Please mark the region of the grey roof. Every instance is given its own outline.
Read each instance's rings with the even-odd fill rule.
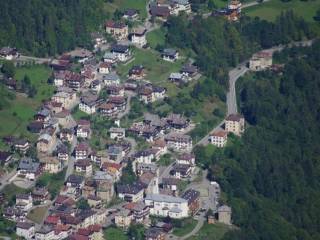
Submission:
[[[171,56],[175,56],[175,55],[177,52],[177,50],[168,48],[169,49],[164,49],[162,53],[165,55]]]
[[[116,54],[115,54],[111,52],[107,52],[104,54],[104,58],[107,59],[117,59],[117,58]]]
[[[118,155],[122,153],[122,147],[115,146],[111,145],[113,146],[109,146],[108,149],[108,154],[114,155]]]
[[[94,177],[93,175],[93,179],[99,181],[100,179],[100,181],[104,180],[108,180],[112,181],[112,176],[107,173],[103,171],[96,171]]]
[[[231,208],[230,207],[226,205],[223,205],[218,208],[218,212],[231,212]]]
[[[29,158],[22,158],[20,161],[18,168],[19,169],[28,171],[34,173],[38,171],[40,163],[38,162],[34,162],[33,159]]]
[[[183,77],[184,76],[180,73],[171,73],[169,77],[171,79],[182,79]]]
[[[110,73],[106,75],[103,76],[103,80],[105,81],[109,80],[110,81],[115,81],[120,80],[119,76],[115,73],[113,72],[111,73]]]
[[[178,203],[187,203],[187,200],[184,199],[179,197],[169,196],[171,195],[157,194],[150,194],[152,195],[147,195],[147,198],[146,196],[145,200],[149,200],[159,202]]]

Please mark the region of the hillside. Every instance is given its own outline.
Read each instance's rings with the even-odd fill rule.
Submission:
[[[249,126],[241,140],[237,140],[225,150],[212,153],[203,148],[197,150],[197,154],[201,160],[210,170],[210,175],[222,184],[222,188],[226,191],[226,200],[232,205],[234,212],[234,223],[241,228],[241,231],[227,233],[224,239],[319,239],[319,199],[320,195],[319,160],[320,133],[318,125],[320,106],[320,84],[319,57],[320,43],[318,42],[312,48],[287,50],[275,59],[286,64],[282,76],[269,72],[249,75],[244,78],[239,86],[239,98],[241,102],[241,109],[244,114]]]
[[[53,55],[78,46],[87,46],[90,42],[89,33],[100,25],[103,19],[103,0],[70,0],[66,1],[60,0],[53,1],[47,0],[27,0],[23,1],[13,0],[1,0],[0,17],[0,46],[8,46],[17,47],[18,49],[37,56]]]

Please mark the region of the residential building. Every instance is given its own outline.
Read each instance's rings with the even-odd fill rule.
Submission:
[[[50,201],[50,195],[47,188],[45,187],[35,187],[32,192],[32,198],[33,202],[38,202],[42,204],[48,203],[47,202],[49,199]]]
[[[190,124],[190,120],[184,117],[180,114],[176,114],[172,113],[166,117],[167,125],[168,123],[169,127],[174,129],[178,131],[183,131],[188,128]]]
[[[90,115],[90,114],[94,114],[96,112],[96,108],[97,104],[98,96],[93,94],[89,94],[80,98],[79,109],[79,110],[84,112]]]
[[[130,79],[139,80],[144,78],[146,74],[145,73],[145,69],[143,65],[134,65],[129,71],[129,77]]]
[[[147,229],[145,233],[145,240],[164,240],[166,239],[165,234],[163,231],[158,228],[154,227],[150,227],[152,228]]]
[[[253,55],[249,62],[249,69],[253,71],[261,71],[271,67],[272,65],[272,52],[268,51],[262,51]]]
[[[30,142],[28,140],[19,138],[20,139],[15,139],[14,144],[14,148],[24,154],[25,154],[30,147]]]
[[[37,142],[37,148],[38,152],[43,153],[47,153],[53,150],[53,146],[54,147],[56,143],[56,139],[55,135],[51,135],[47,133],[43,133],[45,134],[41,134]]]
[[[245,128],[245,121],[243,116],[239,114],[230,114],[225,120],[225,130],[228,132],[234,133],[234,134],[239,136],[244,132]]]
[[[179,54],[177,50],[173,49],[164,49],[161,54],[162,59],[166,61],[173,62],[175,62],[178,58],[179,60]]]
[[[181,11],[182,12],[186,12],[184,13],[189,14],[191,13],[191,5],[189,1],[187,0],[171,0],[172,6],[171,10],[169,11],[174,15],[179,15]]]
[[[128,202],[137,202],[143,200],[144,191],[145,185],[139,182],[135,182],[131,184],[118,185],[117,189],[118,197]]]
[[[22,158],[18,166],[17,170],[18,175],[23,176],[27,179],[33,181],[37,178],[36,177],[40,172],[40,164],[39,162],[35,162],[33,159],[29,158]]]
[[[118,58],[116,54],[110,52],[106,52],[103,57],[103,61],[107,63],[114,64],[118,61]]]
[[[16,208],[24,212],[28,212],[33,206],[33,199],[31,194],[17,194],[15,204],[16,204]]]
[[[54,228],[51,226],[47,225],[43,225],[40,229],[35,232],[35,240],[54,240],[55,238]]]
[[[162,189],[166,190],[166,192],[170,191],[171,192],[173,196],[178,196],[179,192],[178,186],[180,182],[180,180],[176,178],[162,178]]]
[[[143,47],[147,44],[146,35],[146,29],[143,27],[138,27],[133,29],[130,35],[131,41],[133,44],[139,47]]]
[[[115,128],[113,127],[109,129],[110,137],[112,139],[120,140],[124,138],[125,138],[125,129],[123,128]]]
[[[132,221],[133,217],[132,212],[130,210],[126,209],[123,209],[115,215],[115,222],[116,226],[122,228],[127,229],[130,225]]]
[[[75,171],[78,173],[84,174],[84,176],[89,177],[92,175],[93,169],[92,165],[90,161],[91,160],[85,159],[79,159],[81,160],[77,160],[74,164]]]
[[[84,185],[84,177],[79,175],[71,174],[67,179],[65,183],[67,193],[72,194],[78,194],[83,187]]]
[[[91,90],[97,92],[95,93],[99,93],[101,91],[102,87],[101,81],[97,79],[93,81],[92,82],[90,86]]]
[[[227,142],[228,133],[225,131],[220,130],[222,131],[216,131],[212,133],[209,137],[209,142],[214,145],[220,148],[225,147],[227,143]]]
[[[51,99],[52,101],[57,103],[61,103],[63,108],[67,109],[71,109],[76,103],[77,99],[76,93],[74,92],[70,89],[65,88],[60,90],[62,90],[53,95]]]
[[[88,144],[83,142],[81,143],[79,143],[75,148],[75,156],[76,160],[80,160],[87,159],[90,153],[90,148]]]
[[[147,195],[147,196],[144,200],[146,205],[149,206],[150,210],[150,214],[153,215],[163,217],[179,218],[183,218],[188,217],[189,213],[188,205],[188,201],[182,198],[166,195],[158,194],[154,194],[152,195]]]
[[[74,133],[73,129],[69,128],[64,128],[60,130],[59,136],[60,140],[64,142],[67,142],[71,143],[74,139]]]
[[[193,189],[188,189],[182,196],[182,198],[187,200],[188,202],[188,204],[190,215],[195,215],[198,211],[200,207],[200,192]]]
[[[157,175],[150,172],[146,172],[139,176],[139,181],[146,185],[147,186],[145,189],[145,194],[159,194],[159,179]]]
[[[25,222],[18,222],[16,225],[16,232],[17,236],[24,238],[27,240],[32,240],[34,238],[35,234],[35,227],[33,223]]]
[[[106,90],[109,95],[113,97],[116,96],[122,96],[123,98],[124,94],[124,87],[122,85],[118,85],[118,84],[116,85],[110,85],[106,86]]]
[[[90,121],[82,119],[77,121],[76,133],[77,137],[82,138],[90,138],[91,132],[91,125]]]
[[[128,61],[131,55],[131,53],[129,47],[130,46],[117,44],[115,45],[113,45],[111,49],[111,53],[115,54],[120,62],[124,62]]]
[[[106,117],[113,118],[111,117],[116,117],[119,112],[117,106],[111,103],[104,102],[106,103],[102,103],[99,107],[98,110],[100,114]]]
[[[98,71],[100,72],[98,73],[105,74],[109,74],[110,72],[111,64],[107,62],[104,62],[100,63]]]
[[[232,211],[230,207],[225,205],[223,205],[219,207],[217,213],[218,211],[218,222],[225,223],[223,224],[231,225],[232,223],[231,224],[231,219]]]
[[[12,158],[12,154],[9,152],[4,151],[0,151],[0,165],[7,165],[10,161]]]
[[[128,37],[128,27],[125,23],[121,22],[117,22],[110,20],[105,23],[106,32],[110,34],[117,40],[126,40]]]
[[[187,164],[175,164],[172,170],[173,175],[178,179],[185,178],[186,178],[190,176],[193,170],[193,167],[191,165]]]
[[[134,9],[127,9],[124,11],[123,18],[128,20],[133,21],[137,20],[139,18],[139,14],[138,10]]]
[[[103,76],[103,80],[106,86],[113,85],[119,85],[120,83],[120,79],[118,75],[114,72],[112,72],[108,74]]]
[[[145,205],[143,201],[138,201],[140,202],[132,202],[125,205],[124,204],[124,208],[130,210],[132,214],[133,219],[135,223],[148,224],[149,224],[150,221],[149,220],[150,211],[149,207]]]
[[[165,137],[165,141],[167,145],[168,148],[173,150],[180,151],[191,151],[192,149],[192,141],[191,137],[187,135],[176,134],[172,134],[170,135]]]
[[[124,111],[126,108],[127,102],[125,97],[121,96],[111,96],[107,99],[107,103],[112,104],[116,107],[117,107],[118,112],[119,111]]]
[[[161,20],[165,20],[164,21],[170,16],[170,10],[168,6],[159,6],[155,4],[150,4],[150,12],[152,16]]]
[[[195,166],[195,155],[192,153],[183,153],[179,155],[176,160],[177,164],[184,164],[192,166]]]
[[[12,60],[19,56],[19,54],[16,48],[6,47],[4,47],[0,49],[0,58],[4,58],[6,60]]]
[[[43,170],[46,172],[54,174],[59,172],[62,171],[62,161],[55,157],[46,156],[41,158],[41,162],[43,166]]]

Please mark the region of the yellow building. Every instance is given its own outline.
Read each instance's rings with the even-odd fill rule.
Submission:
[[[239,114],[230,114],[225,120],[225,130],[228,132],[234,133],[234,134],[239,136],[244,132],[245,128],[245,121],[243,116]]]

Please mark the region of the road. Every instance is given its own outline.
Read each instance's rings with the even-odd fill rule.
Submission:
[[[229,90],[227,93],[227,115],[233,114],[238,112],[237,106],[236,91],[236,81],[247,72],[250,70],[246,67],[248,60],[241,63],[236,67],[230,70],[229,73]],[[299,41],[291,43],[287,45],[281,45],[273,47],[269,49],[265,49],[264,51],[268,51],[273,53],[277,51],[280,51],[287,47],[303,46],[304,47],[311,46],[314,41],[315,40],[308,40],[306,41]],[[211,133],[218,130],[222,130],[224,124],[224,120],[221,122],[215,127],[204,137],[193,146],[204,145],[210,144],[208,140]]]
[[[7,185],[11,183],[10,179],[11,180],[16,174],[17,172],[18,171],[14,170],[13,171],[7,174],[2,177],[1,176],[0,182],[1,186],[0,184],[0,191]]]
[[[73,173],[74,169],[75,158],[72,156],[70,156],[68,162],[68,163],[66,174],[65,179],[66,181],[68,177]],[[72,154],[77,144],[77,139],[78,138],[74,137],[72,142],[71,145],[71,154]]]
[[[22,55],[19,56],[19,57],[14,60],[17,62],[30,62],[30,61],[34,62],[38,64],[44,64],[49,62],[53,59],[47,58],[40,58],[28,56]]]

